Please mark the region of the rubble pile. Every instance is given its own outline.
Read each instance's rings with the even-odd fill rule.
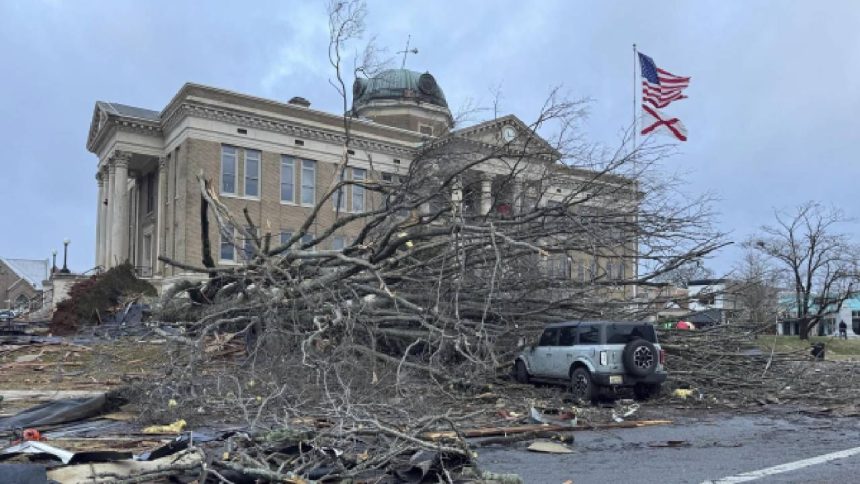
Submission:
[[[734,323],[707,327],[697,331],[667,330],[660,334],[662,346],[667,352],[667,367],[670,374],[670,386],[681,390],[673,393],[671,388],[664,392],[667,396],[735,407],[756,404],[800,403],[822,405],[835,405],[852,403],[860,397],[860,367],[852,362],[826,361],[815,356],[816,348],[787,352],[776,351],[774,345],[770,343],[772,325]]]

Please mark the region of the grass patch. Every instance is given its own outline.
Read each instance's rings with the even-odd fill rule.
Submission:
[[[770,352],[775,342],[776,352],[785,352],[808,351],[812,344],[820,342],[824,343],[826,347],[826,360],[845,360],[849,359],[860,360],[860,339],[850,339],[846,340],[828,336],[818,336],[810,337],[809,340],[802,340],[796,336],[762,336],[757,339],[756,343],[764,352]]]

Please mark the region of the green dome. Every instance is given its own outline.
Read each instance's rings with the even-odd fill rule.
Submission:
[[[447,108],[448,106],[443,92],[430,73],[420,73],[404,69],[389,69],[371,78],[357,78],[353,85],[353,109],[375,100],[407,100],[428,103]]]

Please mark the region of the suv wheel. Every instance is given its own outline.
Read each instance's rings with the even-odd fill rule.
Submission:
[[[636,376],[645,377],[655,372],[658,363],[659,356],[655,346],[651,343],[643,339],[635,339],[626,345],[623,352],[623,363],[628,372]]]
[[[593,400],[595,394],[594,387],[590,374],[586,368],[578,367],[572,371],[570,378],[570,385],[571,393],[574,399],[578,399],[584,402],[589,402]]]
[[[633,387],[634,394],[638,400],[646,400],[655,396],[659,394],[661,389],[661,384],[656,384],[638,383]]]
[[[515,380],[520,383],[529,383],[530,378],[526,366],[522,360],[517,360],[515,364],[514,372]]]

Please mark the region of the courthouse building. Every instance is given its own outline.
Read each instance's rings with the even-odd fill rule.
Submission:
[[[96,102],[86,147],[98,158],[95,178],[98,184],[97,264],[105,269],[129,260],[142,276],[163,284],[184,276],[182,270],[157,260],[160,255],[193,266],[202,266],[201,201],[198,173],[213,181],[220,200],[238,217],[246,207],[254,224],[284,241],[292,237],[330,186],[343,155],[345,136],[343,116],[313,109],[308,101],[298,96],[285,103],[192,83],[185,84],[163,110],[157,111],[108,102]],[[348,179],[397,181],[424,144],[452,131],[453,119],[444,94],[432,75],[394,68],[373,78],[354,81]],[[513,115],[458,129],[452,133],[488,145],[498,145],[527,137],[549,147]],[[308,240],[329,227],[339,214],[360,212],[380,203],[361,187],[347,186],[338,210],[322,210],[314,226],[300,236]],[[475,211],[512,210],[510,205],[493,206],[494,176],[501,176],[489,164],[481,170]],[[222,239],[213,221],[209,232],[217,265],[242,264],[244,249]],[[330,249],[344,248],[354,234],[348,226],[327,239]],[[554,268],[576,279],[575,261],[563,257]],[[547,167],[555,162],[544,157],[533,162]],[[563,197],[562,188],[552,192]],[[616,266],[623,274],[623,263]]]

